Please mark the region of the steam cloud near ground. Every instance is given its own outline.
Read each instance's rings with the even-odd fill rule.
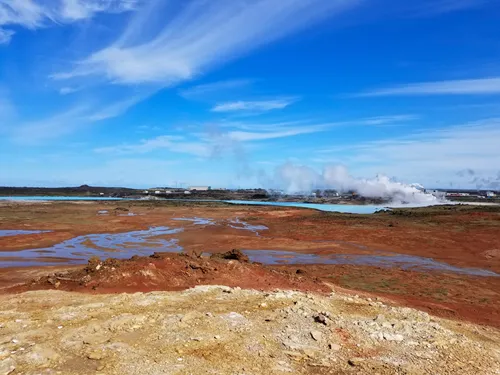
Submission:
[[[342,193],[353,191],[364,197],[371,198],[380,198],[388,200],[394,204],[408,204],[429,205],[443,203],[443,200],[422,191],[422,186],[418,184],[407,184],[391,180],[388,176],[378,175],[374,178],[370,179],[358,178],[351,176],[345,167],[337,165],[326,166],[321,173],[307,166],[286,163],[277,168],[271,178],[263,175],[263,184],[267,187],[283,190],[288,193],[306,193],[311,192],[317,189],[321,190],[332,189]]]

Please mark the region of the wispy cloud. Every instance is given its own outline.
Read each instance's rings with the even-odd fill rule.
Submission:
[[[285,2],[281,0],[257,0],[249,2],[215,0],[210,2],[202,1],[180,2],[151,1],[137,12],[118,41],[77,63],[74,69],[68,72],[54,75],[54,78],[65,79],[74,77],[95,76],[105,77],[111,82],[124,84],[155,83],[170,85],[190,79],[207,70],[268,43],[272,42],[327,18],[356,6],[361,0],[289,0]],[[151,21],[150,14],[164,14],[168,17],[164,24],[158,25]]]
[[[315,125],[292,128],[285,130],[270,132],[255,132],[233,131],[229,132],[228,136],[231,140],[240,142],[257,141],[289,137],[306,134],[316,133],[328,130],[330,127],[329,123],[322,125]]]
[[[59,93],[62,95],[67,95],[78,91],[78,89],[74,87],[61,87],[63,88],[59,89]]]
[[[385,88],[371,90],[352,95],[355,97],[370,97],[393,96],[431,95],[475,95],[500,94],[500,77],[492,77],[488,78],[441,81],[431,82],[411,83]]]
[[[10,30],[5,30],[1,28],[0,29],[0,45],[10,43],[11,40],[13,35],[14,35],[14,31]]]
[[[133,10],[139,2],[138,0],[53,0],[49,1],[39,0],[0,0],[0,44],[8,44],[15,32],[12,28],[18,26],[30,29],[35,29],[49,26],[55,24],[64,24],[90,18],[100,12],[117,13]]]
[[[210,154],[210,145],[203,142],[194,142],[186,141],[183,136],[164,135],[149,139],[145,139],[136,144],[126,144],[114,146],[98,148],[93,151],[99,153],[122,154],[140,154],[147,153],[162,149],[177,153],[181,153],[204,157],[208,157]]]
[[[237,101],[222,103],[215,105],[212,109],[213,112],[227,112],[248,111],[263,112],[278,109],[283,109],[287,107],[298,100],[298,98],[289,97],[287,98],[282,98],[269,100],[251,101]]]
[[[225,150],[229,150],[233,153],[243,146],[244,143],[291,137],[306,134],[317,133],[327,130],[336,124],[322,124],[285,127],[278,123],[274,128],[268,124],[263,127],[268,130],[261,129],[252,131],[230,130],[224,130],[225,126],[216,126],[212,124],[203,131],[199,132],[194,132],[188,135],[167,134],[148,139],[144,139],[137,143],[131,144],[124,144],[98,148],[93,151],[100,153],[123,154],[140,154],[152,152],[162,149],[177,153],[183,153],[203,157],[209,157],[220,153]]]
[[[255,80],[245,79],[236,79],[230,80],[221,81],[198,85],[186,88],[179,90],[179,95],[187,99],[204,99],[208,98],[213,97],[214,94],[218,94],[222,92],[228,92],[238,89],[246,87],[252,84]]]
[[[10,139],[19,144],[37,144],[49,140],[55,139],[73,132],[86,126],[89,126],[100,121],[116,117],[124,113],[131,107],[144,98],[143,95],[137,95],[121,100],[116,101],[105,105],[101,105],[89,102],[84,102],[70,107],[45,118],[34,121],[16,121],[15,124],[12,120],[8,121],[4,121],[7,135]],[[0,101],[0,112],[2,107],[1,99]],[[11,103],[9,108],[13,108]]]
[[[471,169],[477,174],[490,175],[497,172],[500,161],[500,151],[498,147],[500,140],[500,118],[491,118],[450,127],[416,132],[407,136],[360,143],[348,146],[334,147],[329,150],[330,158],[324,158],[325,150],[317,153],[321,155],[322,162],[331,161],[340,162],[349,165],[359,165],[364,174],[383,173],[409,179],[415,179],[419,177],[433,183],[440,175],[443,180],[454,181],[458,170]]]
[[[119,100],[100,108],[95,108],[92,113],[87,116],[88,121],[99,121],[107,119],[116,117],[123,114],[138,103],[145,99],[147,97],[151,96],[156,91],[145,91],[144,93],[138,94],[131,95],[131,96],[121,100]]]
[[[481,7],[487,3],[487,0],[433,0],[433,1],[421,4],[420,3],[419,10],[414,14],[420,16],[425,15],[429,15],[429,16],[452,12],[459,11]]]
[[[48,139],[56,138],[71,132],[87,123],[84,119],[89,110],[88,106],[80,105],[46,118],[34,121],[17,123],[16,126],[10,126],[9,137],[18,144],[35,144]]]

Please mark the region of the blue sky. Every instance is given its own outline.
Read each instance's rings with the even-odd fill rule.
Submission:
[[[82,184],[143,187],[187,184],[238,187],[272,185],[290,170],[301,179],[303,170],[321,171],[325,166],[343,165],[352,176],[369,178],[381,173],[399,181],[418,182],[431,187],[496,187],[500,185],[500,6],[499,0],[255,0],[0,0],[0,185],[26,185],[53,186]]]

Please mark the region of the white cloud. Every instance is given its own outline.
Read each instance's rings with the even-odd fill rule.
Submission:
[[[428,15],[437,15],[451,12],[460,11],[473,8],[477,8],[487,3],[487,0],[431,0],[433,1],[424,4],[420,4],[420,8],[415,14],[419,16]]]
[[[76,105],[50,116],[34,121],[15,122],[11,120],[5,123],[6,132],[12,140],[19,144],[36,144],[50,139],[54,139],[71,133],[84,127],[103,120],[116,117],[124,113],[131,107],[144,98],[142,95],[136,95],[126,99],[113,102],[104,106],[100,106],[94,103],[86,102]]]
[[[427,95],[475,95],[500,94],[500,77],[489,77],[491,78],[470,79],[414,83],[367,91],[356,94],[353,96],[360,97],[398,96]]]
[[[198,85],[179,90],[179,95],[187,99],[203,99],[211,97],[215,94],[222,92],[229,92],[233,90],[242,88],[251,85],[253,82],[253,80],[247,79],[236,79],[230,80],[221,81]]]
[[[0,45],[10,43],[11,40],[13,35],[14,35],[14,31],[10,30],[5,30],[1,28],[0,29]]]
[[[107,119],[116,117],[125,113],[127,110],[143,100],[147,97],[151,96],[154,92],[148,91],[141,94],[136,94],[125,99],[116,101],[103,107],[99,109],[94,109],[92,113],[87,116],[88,121],[99,121]]]
[[[88,110],[88,107],[82,105],[74,107],[62,112],[46,118],[34,121],[17,123],[15,126],[9,126],[9,134],[11,139],[20,144],[33,144],[45,140],[59,137],[71,132],[76,128],[83,126],[86,122],[84,117]]]
[[[78,63],[73,71],[57,74],[52,77],[62,79],[93,75],[105,77],[113,82],[126,84],[147,83],[159,83],[163,85],[170,85],[192,78],[206,70],[320,21],[334,14],[338,14],[359,4],[362,0],[272,0],[234,1],[215,0],[211,1],[170,2],[152,1],[137,12],[125,31],[117,42],[93,54],[86,59]],[[150,14],[165,14],[167,19],[162,18],[163,25],[158,25],[151,21]]]
[[[457,172],[466,169],[471,169],[483,175],[489,176],[496,174],[500,165],[500,118],[493,118],[437,130],[421,131],[405,137],[381,140],[329,149],[330,158],[316,161],[327,162],[344,163],[354,167],[364,175],[369,175],[381,173],[409,180],[425,179],[424,183],[428,185],[438,180],[445,181],[452,181],[457,180]]]
[[[416,115],[412,114],[406,114],[402,115],[393,115],[379,116],[367,118],[359,120],[350,121],[348,124],[353,125],[371,126],[389,125],[399,123],[403,123],[407,121],[413,121],[419,119],[420,117]]]
[[[238,101],[222,103],[215,105],[212,109],[213,112],[225,112],[248,111],[263,112],[278,109],[283,109],[293,103],[298,99],[295,98],[282,98],[278,99],[269,100],[253,101]]]
[[[61,18],[67,20],[73,20],[75,21],[90,18],[95,14],[100,12],[119,13],[135,9],[138,4],[138,0],[61,0],[61,3],[59,13]]]
[[[73,87],[61,87],[63,88],[59,89],[59,93],[62,95],[67,95],[75,92],[79,90],[78,89]]]
[[[138,154],[147,153],[162,149],[177,153],[183,153],[197,156],[206,157],[210,156],[210,145],[202,142],[191,142],[185,141],[183,136],[162,135],[151,139],[143,140],[136,144],[127,144],[100,148],[93,150],[98,153],[123,154]]]
[[[118,13],[133,10],[138,3],[138,0],[52,0],[48,1],[42,0],[0,0],[0,44],[5,44],[9,42],[14,32],[11,28],[17,26],[32,29],[42,28],[52,24],[69,23],[93,17],[95,14],[103,12],[112,13]]]
[[[299,135],[315,133],[325,131],[331,127],[327,124],[323,125],[315,125],[292,128],[285,130],[270,132],[256,132],[234,131],[228,132],[228,136],[231,140],[240,142],[255,141],[265,140],[290,137]]]
[[[125,144],[99,148],[93,150],[98,153],[123,154],[139,154],[152,152],[162,149],[177,153],[183,153],[203,157],[209,157],[219,154],[224,151],[229,151],[233,153],[237,153],[241,151],[245,142],[251,142],[290,137],[305,134],[315,133],[325,131],[336,124],[330,124],[308,125],[300,127],[292,127],[284,128],[278,123],[276,131],[240,131],[236,130],[226,131],[221,131],[219,127],[216,129],[212,128],[208,128],[206,132],[195,133],[189,134],[195,140],[187,140],[185,136],[171,135],[164,135],[148,139],[144,139],[137,143],[133,144]],[[265,126],[269,129],[272,127],[269,124]]]

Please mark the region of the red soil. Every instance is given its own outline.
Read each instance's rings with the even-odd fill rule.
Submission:
[[[181,290],[193,287],[197,285],[224,285],[228,286],[262,290],[288,289],[305,291],[326,292],[330,290],[327,286],[317,279],[309,276],[302,276],[270,269],[257,264],[251,264],[235,259],[212,259],[181,254],[171,254],[165,255],[155,254],[150,257],[134,257],[129,260],[109,259],[103,262],[92,258],[88,266],[77,268],[63,273],[59,272],[53,275],[37,278],[28,283],[4,289],[5,293],[19,292],[28,290],[55,289],[80,292],[101,293],[144,292],[163,290]]]
[[[372,253],[377,250],[428,257],[460,267],[477,267],[500,273],[500,210],[486,207],[462,207],[421,209],[389,214],[366,215],[332,214],[289,208],[207,205],[122,202],[104,203],[65,203],[13,205],[1,207],[2,213],[1,229],[46,229],[54,232],[35,235],[0,238],[0,249],[9,250],[45,247],[79,235],[94,233],[112,233],[143,229],[153,226],[185,227],[185,231],[175,236],[186,252],[223,252],[234,248],[249,249],[271,249],[323,254],[340,253]],[[186,288],[201,284],[220,284],[261,289],[286,288],[326,292],[326,287],[318,279],[340,287],[389,298],[399,304],[420,308],[437,315],[500,327],[500,277],[482,277],[432,272],[414,272],[364,266],[287,266],[267,267],[230,261],[217,262],[179,256],[170,256],[164,259],[142,258],[133,262],[124,262],[114,270],[93,274],[91,284],[61,280],[58,288],[98,293],[128,291],[169,290]],[[239,218],[250,223],[266,225],[270,229],[257,236],[251,232],[229,228],[225,225],[195,226],[172,218],[194,216],[211,218],[221,223],[228,219]],[[27,270],[0,270],[0,288],[34,276],[34,268]],[[141,216],[124,217],[113,214],[116,206],[126,207]],[[52,288],[55,286],[42,280],[28,288]],[[110,216],[96,216],[98,210],[110,210]],[[76,273],[78,281],[88,273]],[[364,249],[356,248],[353,244],[364,245]],[[296,273],[297,268],[303,269],[306,273]],[[26,290],[27,286],[10,290]],[[317,241],[344,241],[334,243]]]

